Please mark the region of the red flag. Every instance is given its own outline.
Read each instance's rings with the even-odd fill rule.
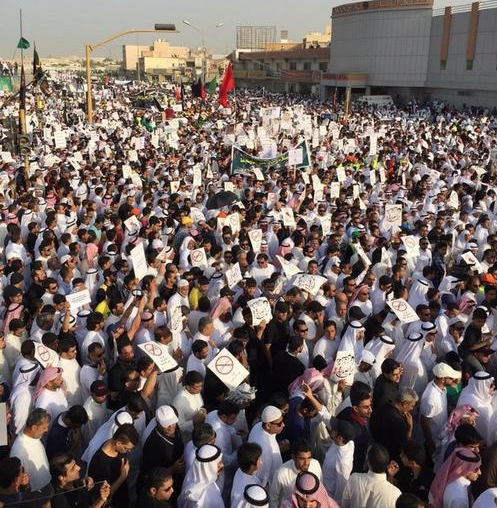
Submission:
[[[181,92],[181,88],[180,86],[176,86],[175,95],[175,99],[178,104],[181,101],[182,97]]]
[[[228,93],[232,91],[235,85],[233,73],[232,62],[230,61],[227,66],[224,73],[223,79],[219,88],[219,102],[223,107],[227,107],[229,105],[228,100]]]

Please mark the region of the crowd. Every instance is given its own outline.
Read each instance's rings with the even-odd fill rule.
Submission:
[[[0,507],[193,508],[489,508],[497,499],[497,400],[493,395],[497,367],[494,338],[497,333],[497,250],[495,173],[497,158],[497,114],[488,110],[456,111],[441,103],[381,109],[353,107],[347,117],[340,108],[301,96],[237,91],[226,109],[212,95],[202,100],[172,85],[158,85],[152,90],[128,82],[95,86],[95,125],[85,123],[83,88],[69,76],[53,79],[41,113],[39,91],[28,92],[27,123],[33,146],[28,160],[2,150],[0,166],[0,285],[1,289],[0,358]],[[149,109],[135,109],[133,96],[159,91],[165,102]],[[16,116],[18,105],[0,96],[2,117]],[[244,168],[231,167],[235,153],[240,147]]]

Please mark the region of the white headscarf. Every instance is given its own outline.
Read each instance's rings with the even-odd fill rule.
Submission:
[[[255,484],[250,484],[245,487],[244,491],[243,496],[237,504],[232,507],[234,508],[267,508],[269,505],[269,497],[266,491],[262,486]]]
[[[218,476],[218,465],[222,460],[222,454],[218,446],[206,444],[198,448],[195,453],[195,458],[191,468],[186,475],[178,501],[178,505],[187,508],[193,507],[204,508],[222,508],[224,506],[219,488],[216,483]]]
[[[371,352],[375,356],[376,360],[375,364],[372,366],[377,378],[381,373],[381,366],[385,358],[390,352],[394,350],[395,346],[395,341],[386,335],[384,336],[377,337],[372,340],[366,345],[365,349]]]
[[[407,362],[414,362],[418,361],[422,352],[425,342],[423,334],[415,332],[417,333],[412,333],[407,337],[396,358],[395,358],[397,362],[403,364]]]
[[[362,331],[364,331],[364,327],[362,325],[359,321],[351,321],[348,325],[344,332],[339,345],[338,351],[349,351],[354,353],[356,363],[358,363],[360,357],[363,349],[363,340],[357,340],[357,335]]]

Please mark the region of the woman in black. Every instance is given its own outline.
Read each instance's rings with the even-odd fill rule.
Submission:
[[[106,480],[110,485],[110,490],[111,498],[109,506],[117,508],[127,506],[129,500],[127,479],[129,472],[129,463],[125,455],[132,450],[139,442],[139,437],[138,433],[132,424],[125,424],[118,428],[111,439],[105,442],[99,450],[94,455],[90,462],[88,474],[96,483]]]

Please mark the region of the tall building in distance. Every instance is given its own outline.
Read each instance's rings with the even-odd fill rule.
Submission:
[[[276,41],[276,26],[237,26],[236,31],[236,50],[262,50],[266,48],[268,44],[274,44]]]

